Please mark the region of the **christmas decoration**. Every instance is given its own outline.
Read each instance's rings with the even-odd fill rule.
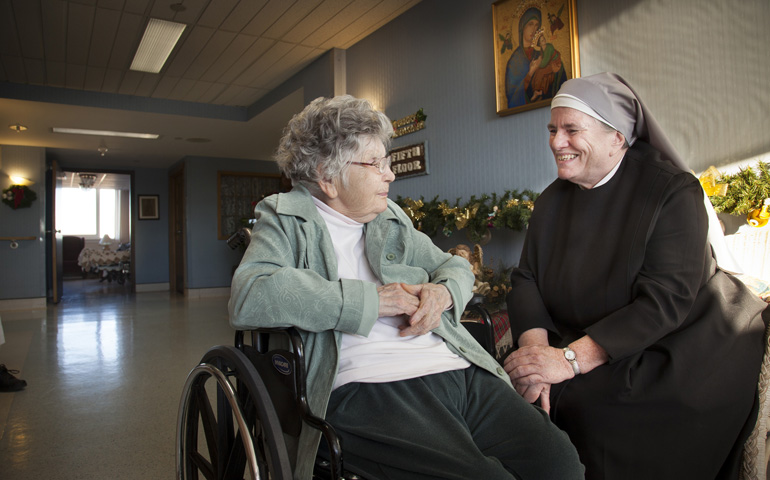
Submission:
[[[484,296],[484,302],[487,307],[495,311],[501,309],[505,308],[505,298],[507,294],[511,289],[510,282],[510,275],[513,267],[504,267],[500,264],[496,270],[489,266],[484,264],[483,255],[483,250],[480,244],[475,244],[472,250],[468,245],[460,244],[455,247],[448,249],[449,253],[460,256],[468,260],[475,277],[473,292]]]
[[[714,178],[713,183],[707,177],[704,181],[704,175],[709,174],[709,170],[701,177],[701,185],[705,183],[704,188],[716,212],[738,215],[747,215],[748,224],[755,226],[764,225],[768,221],[761,222],[760,215],[767,215],[767,210],[762,214],[763,207],[770,196],[770,164],[761,161],[753,168],[741,169],[738,173],[731,175],[720,175],[714,174],[715,169],[710,174]],[[705,188],[709,185],[714,185],[714,189]],[[724,183],[725,187],[719,185]]]
[[[14,209],[30,207],[32,203],[36,198],[36,193],[24,185],[12,185],[8,188],[3,190],[2,195],[2,202]]]
[[[452,206],[447,200],[439,201],[438,196],[427,202],[422,196],[419,200],[397,197],[396,202],[402,208],[412,221],[415,227],[429,236],[434,236],[439,232],[445,236],[450,236],[454,231],[465,230],[468,237],[473,243],[482,243],[490,236],[490,228],[505,228],[520,231],[526,228],[538,194],[528,190],[521,192],[508,190],[501,197],[494,193],[490,195],[484,194],[479,197],[473,196],[465,203],[461,205],[459,197]]]
[[[750,212],[747,216],[747,221],[751,226],[759,228],[763,227],[768,224],[768,219],[770,219],[770,198],[766,198],[763,203],[762,207],[760,209],[756,209]]]

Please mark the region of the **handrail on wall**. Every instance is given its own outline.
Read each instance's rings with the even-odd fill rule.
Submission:
[[[21,240],[37,240],[38,237],[34,236],[27,236],[23,237],[0,237],[0,241],[10,241],[10,249],[14,249],[18,248],[18,241]]]

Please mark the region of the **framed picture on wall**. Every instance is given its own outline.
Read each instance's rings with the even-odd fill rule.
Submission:
[[[497,113],[500,117],[550,105],[551,100],[565,80],[580,77],[580,71],[575,0],[499,0],[492,5],[494,36],[494,51]]]
[[[158,203],[159,199],[159,195],[138,195],[138,220],[159,220],[159,208]]]
[[[254,218],[254,206],[266,196],[288,190],[282,181],[281,175],[249,172],[233,172],[219,171],[217,180],[218,240],[226,240],[232,235]]]

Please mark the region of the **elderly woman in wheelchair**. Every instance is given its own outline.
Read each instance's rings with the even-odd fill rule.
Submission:
[[[276,154],[280,170],[292,181],[293,191],[270,196],[258,204],[250,243],[233,278],[229,308],[231,325],[239,330],[294,327],[303,341],[307,376],[307,399],[311,411],[322,413],[341,438],[346,461],[366,478],[425,479],[570,479],[583,477],[583,468],[568,437],[553,425],[541,409],[524,401],[514,390],[505,371],[458,322],[471,293],[474,278],[467,260],[443,252],[415,228],[399,207],[388,199],[389,185],[394,179],[387,153],[392,132],[391,121],[364,100],[343,96],[314,101],[288,123]],[[321,434],[304,426],[299,436],[297,457],[291,460],[294,478],[309,478]]]

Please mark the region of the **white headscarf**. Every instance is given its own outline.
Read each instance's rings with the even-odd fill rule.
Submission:
[[[624,135],[630,146],[639,138],[660,152],[662,159],[671,163],[683,171],[691,171],[676,150],[652,114],[632,88],[623,78],[616,74],[606,72],[590,76],[568,80],[563,84],[552,101],[551,108],[566,107],[573,108],[596,118]],[[704,202],[709,220],[708,238],[720,268],[735,273],[741,273],[742,270],[726,245],[721,227],[712,204],[704,191]]]

